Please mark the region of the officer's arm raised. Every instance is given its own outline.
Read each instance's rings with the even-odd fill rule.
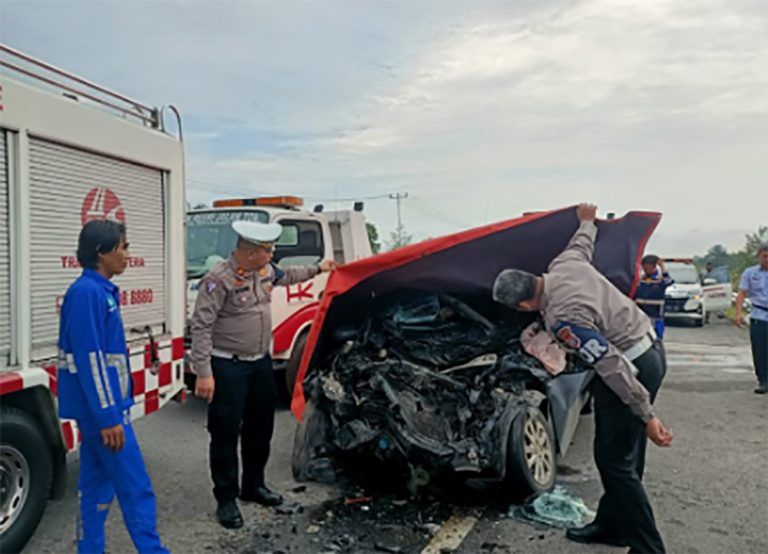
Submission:
[[[596,211],[596,207],[588,204],[583,204],[577,207],[577,214],[580,224],[578,229],[563,252],[550,263],[550,268],[560,263],[567,261],[586,262],[591,264],[594,254],[595,241],[597,234],[597,228],[594,223]]]
[[[208,275],[200,283],[194,311],[191,321],[192,346],[190,356],[193,366],[198,377],[210,377],[212,373],[210,357],[213,349],[213,326],[218,317],[227,295],[226,289],[219,280]]]

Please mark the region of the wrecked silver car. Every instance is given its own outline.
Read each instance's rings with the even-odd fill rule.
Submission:
[[[541,272],[567,242],[577,224],[572,209],[527,218],[426,243],[349,265],[332,276],[308,341],[302,367],[305,377],[294,393],[293,411],[301,420],[294,445],[293,468],[296,479],[331,482],[344,467],[363,467],[375,473],[376,464],[399,469],[413,492],[445,476],[459,477],[472,483],[502,483],[511,494],[524,495],[551,490],[555,484],[557,456],[566,453],[588,395],[593,371],[577,358],[567,356],[563,370],[555,376],[521,346],[521,333],[535,318],[494,303],[489,292],[496,274],[509,266]],[[595,264],[625,292],[632,290],[636,260],[656,221],[650,214],[629,214],[600,233]],[[536,235],[550,240],[531,241]]]
[[[520,345],[520,332],[528,321],[521,314],[479,299],[465,301],[448,294],[405,293],[379,301],[359,331],[347,337],[342,348],[305,382],[305,391],[314,406],[316,422],[311,436],[304,436],[307,461],[297,468],[297,478],[322,479],[329,467],[352,455],[402,466],[409,474],[411,489],[426,485],[435,477],[450,471],[472,479],[501,481],[526,494],[550,490],[554,485],[557,454],[566,451],[578,416],[584,403],[592,373],[578,358],[569,359],[566,371],[553,379],[539,360],[526,353]]]

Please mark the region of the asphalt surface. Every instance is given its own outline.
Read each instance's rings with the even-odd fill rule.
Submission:
[[[286,409],[278,414],[267,480],[290,501],[300,504],[301,513],[281,515],[271,509],[241,504],[247,526],[239,531],[225,531],[214,522],[214,504],[207,466],[206,405],[195,399],[184,405],[173,404],[135,424],[158,499],[159,528],[164,541],[175,552],[423,552],[457,551],[463,553],[496,552],[562,553],[567,552],[620,552],[626,549],[578,545],[566,541],[562,531],[521,523],[506,516],[507,504],[482,497],[410,499],[384,476],[374,476],[374,485],[364,489],[293,482],[290,471],[290,458],[295,424]],[[670,552],[699,553],[768,552],[768,397],[755,395],[747,333],[718,320],[705,328],[669,327],[666,339],[669,371],[657,401],[657,413],[676,436],[669,450],[649,446],[645,483],[655,511],[658,524]],[[69,486],[65,499],[50,502],[41,524],[24,552],[75,552],[77,455],[69,463]],[[591,415],[583,417],[569,453],[560,463],[559,482],[594,510],[601,490],[591,453],[593,430]],[[108,552],[134,552],[116,503],[107,523]],[[369,496],[373,499],[345,506],[343,498]]]

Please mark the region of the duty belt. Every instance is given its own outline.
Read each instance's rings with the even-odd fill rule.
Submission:
[[[216,357],[230,360],[248,362],[252,362],[260,360],[266,357],[266,354],[252,355],[245,355],[237,354],[222,350],[214,348],[212,351],[212,356]]]
[[[626,358],[630,361],[633,361],[645,353],[653,344],[657,338],[655,331],[652,328],[642,339],[623,353]]]

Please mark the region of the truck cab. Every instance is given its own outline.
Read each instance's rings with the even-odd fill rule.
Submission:
[[[212,208],[194,209],[187,213],[187,317],[191,317],[200,280],[214,266],[227,258],[235,246],[237,237],[230,224],[235,221],[244,220],[282,225],[283,231],[275,244],[274,262],[283,267],[310,265],[326,259],[334,260],[341,265],[372,255],[361,203],[356,203],[353,209],[325,212],[322,206],[316,206],[313,211],[303,210],[303,199],[293,196],[215,200]],[[272,296],[272,355],[276,371],[285,372],[285,381],[288,392],[292,392],[310,325],[317,311],[320,299],[328,278],[328,274],[320,274],[312,280],[292,286],[278,288]]]

